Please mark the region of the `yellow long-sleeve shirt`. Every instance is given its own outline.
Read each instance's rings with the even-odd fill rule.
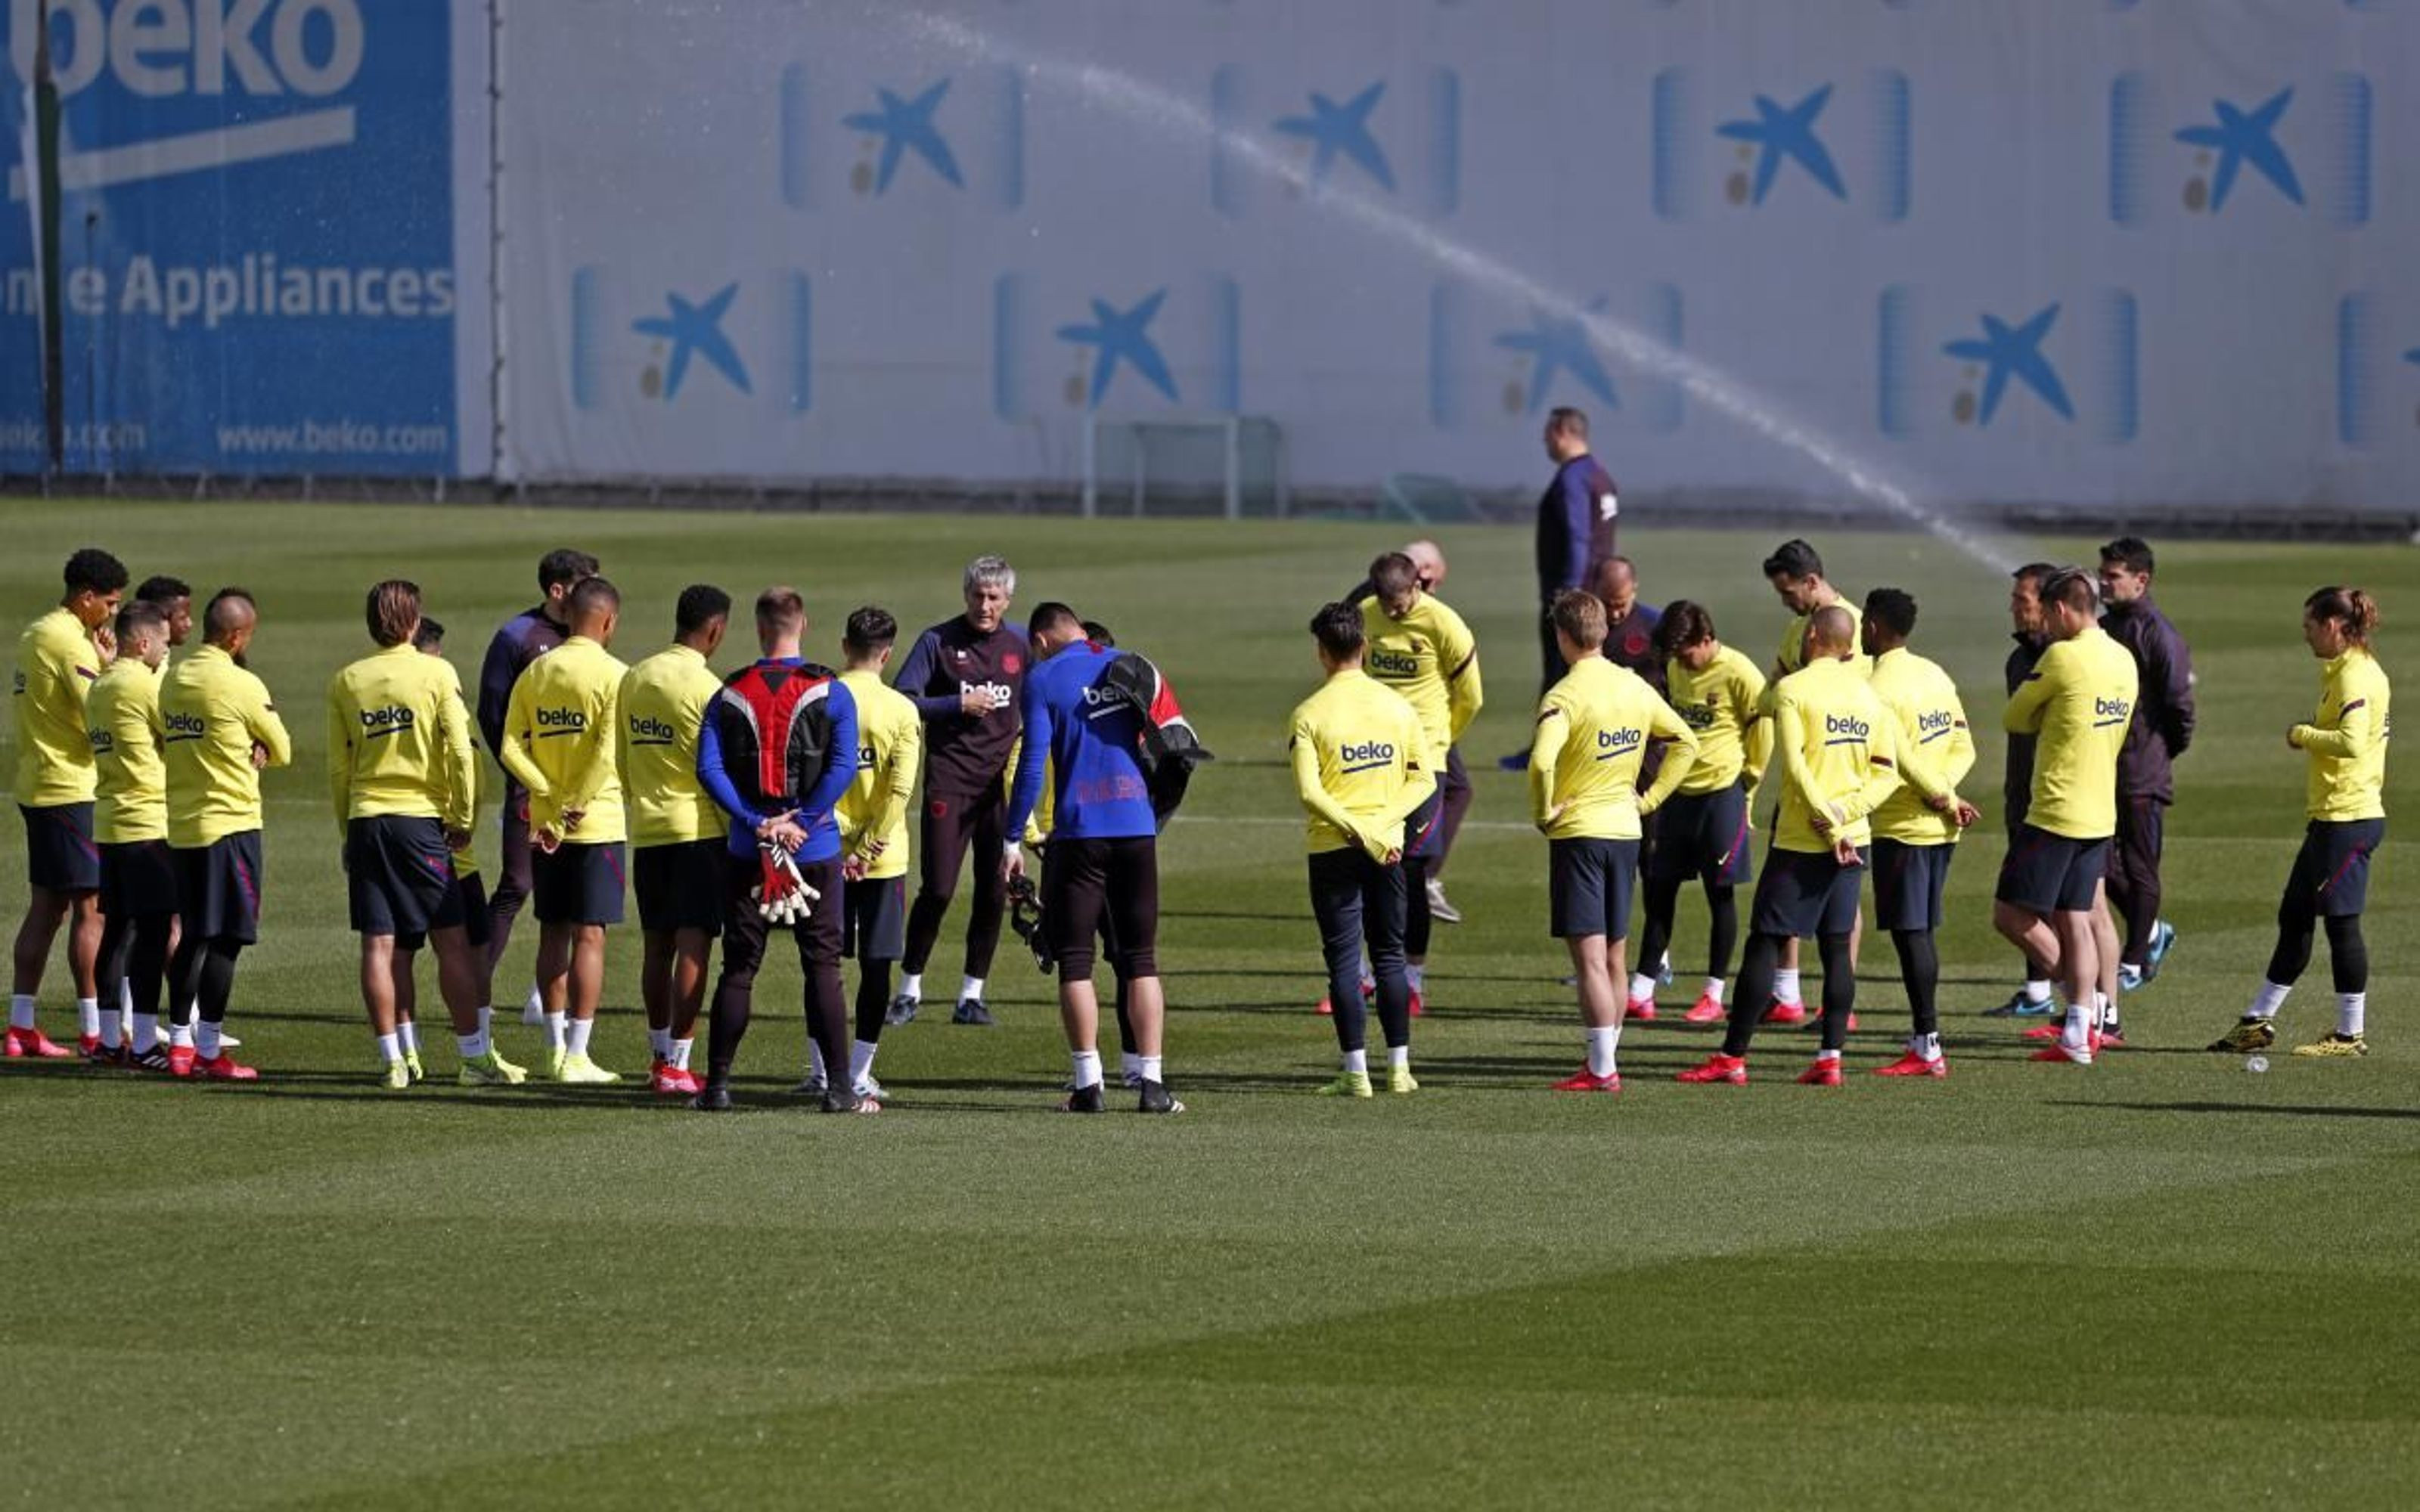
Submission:
[[[267,750],[269,767],[283,767],[292,761],[292,743],[264,683],[219,646],[204,644],[174,667],[160,690],[160,725],[167,784],[169,842],[178,848],[203,848],[229,835],[263,827],[259,776],[251,757],[256,744]]]
[[[160,744],[159,722],[161,675],[131,655],[116,660],[95,682],[84,706],[97,779],[95,838],[98,843],[118,844],[166,839],[167,829],[166,773]]]
[[[1359,846],[1375,859],[1404,845],[1404,821],[1435,790],[1436,775],[1420,717],[1406,700],[1359,669],[1341,669],[1292,712],[1289,728],[1289,754],[1298,797],[1307,814],[1306,845],[1311,854]]]
[[[2138,694],[2138,670],[2133,655],[2094,624],[2073,638],[2053,643],[2012,696],[2004,714],[2004,728],[2014,733],[2039,733],[2026,823],[2046,831],[2074,839],[2094,840],[2116,834],[2118,759]]]
[[[1702,671],[1692,673],[1678,657],[1667,659],[1668,701],[1698,737],[1698,754],[1677,792],[1694,796],[1724,790],[1745,776],[1751,794],[1761,779],[1771,752],[1772,725],[1761,711],[1767,681],[1745,654],[1725,644]]]
[[[1831,850],[1835,839],[1864,846],[1872,838],[1869,817],[1899,786],[1895,721],[1855,663],[1824,657],[1779,680],[1774,687],[1775,749],[1782,767],[1775,847],[1815,855]],[[1812,823],[1818,811],[1834,821],[1829,839]]]
[[[1364,664],[1367,675],[1403,696],[1420,717],[1425,745],[1439,764],[1483,705],[1483,687],[1475,639],[1458,612],[1433,595],[1422,593],[1401,621],[1388,616],[1374,594],[1360,602],[1367,642]]]
[[[1902,783],[1870,816],[1874,835],[1907,844],[1929,845],[1956,842],[1962,833],[1953,818],[1929,808],[1929,799],[1957,796],[1957,787],[1975,764],[1976,751],[1965,713],[1952,678],[1937,664],[1900,646],[1874,658],[1870,687],[1896,718],[1897,764]]]
[[[606,844],[627,840],[624,796],[616,758],[618,697],[628,667],[595,641],[575,635],[532,663],[520,674],[509,699],[501,759],[505,770],[530,793],[530,824],[577,844]],[[572,810],[582,814],[577,830],[566,830],[564,815]]]
[[[101,657],[89,631],[72,611],[62,606],[36,620],[21,636],[13,700],[18,749],[14,800],[28,808],[54,807],[95,800],[97,779],[85,707],[89,691],[101,673]]]
[[[2389,680],[2372,654],[2353,646],[2322,666],[2320,700],[2314,721],[2292,728],[2292,743],[2308,753],[2307,812],[2311,819],[2335,822],[2384,817],[2382,791],[2390,734]]]
[[[913,702],[888,686],[875,670],[844,671],[840,680],[856,701],[859,738],[857,774],[834,809],[845,856],[861,857],[877,842],[881,853],[866,865],[868,880],[905,876],[909,861],[908,817],[923,754],[922,719]]]
[[[1528,771],[1532,818],[1550,839],[1638,840],[1642,814],[1651,813],[1682,783],[1699,755],[1699,741],[1689,726],[1642,678],[1595,654],[1576,660],[1543,699],[1535,725]],[[1637,779],[1650,739],[1670,740],[1655,779],[1644,795],[1637,792]]]
[[[729,821],[697,778],[697,752],[705,712],[722,686],[699,651],[675,643],[632,666],[622,679],[617,697],[617,758],[632,845],[643,848],[726,836]]]
[[[407,641],[356,660],[332,678],[327,693],[327,760],[333,812],[340,829],[352,819],[389,816],[437,818],[447,830],[467,830],[475,820],[475,749],[456,678],[443,662],[420,653]]]

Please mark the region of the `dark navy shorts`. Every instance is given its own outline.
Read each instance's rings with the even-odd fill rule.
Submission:
[[[348,822],[345,845],[349,926],[355,933],[367,935],[425,934],[454,886],[451,857],[440,821],[432,817],[389,815],[356,818]]]
[[[262,872],[261,831],[252,830],[225,836],[205,848],[173,848],[182,933],[188,939],[226,940],[248,945],[257,942]]]
[[[101,844],[100,903],[104,915],[132,918],[176,914],[178,907],[177,876],[173,855],[164,840]]]
[[[482,879],[476,872],[465,873],[457,871],[454,884],[429,921],[429,930],[461,928],[468,945],[483,953],[492,938],[487,892]],[[398,932],[396,938],[397,949],[415,952],[427,943],[425,933]]]
[[[632,882],[642,928],[650,932],[698,930],[719,934],[722,923],[728,851],[727,837],[718,835],[707,839],[643,847],[632,853]]]
[[[1444,855],[1443,790],[1442,785],[1406,817],[1403,853],[1406,859],[1435,860]]]
[[[845,886],[844,956],[867,961],[896,962],[904,957],[907,906],[905,875],[896,877],[845,881]]]
[[[1865,866],[1842,866],[1829,851],[1811,853],[1771,847],[1752,904],[1749,927],[1752,933],[1797,938],[1850,935],[1855,926]],[[1862,862],[1868,853],[1858,852]]]
[[[100,850],[94,839],[94,803],[85,802],[38,808],[20,806],[26,832],[28,882],[33,887],[64,893],[93,892],[101,886]]]
[[[1753,880],[1754,869],[1748,805],[1744,781],[1703,795],[1672,795],[1653,814],[1654,844],[1649,863],[1650,875],[1661,879],[1704,878],[1717,885],[1742,886]]]
[[[1560,940],[1599,934],[1614,942],[1627,937],[1634,880],[1637,874],[1639,841],[1606,839],[1550,840],[1550,933]]]
[[[1940,928],[1944,919],[1944,893],[1957,845],[1953,842],[1918,845],[1877,837],[1870,847],[1878,929],[1899,932],[1931,932]]]
[[[538,851],[533,856],[532,905],[540,923],[607,926],[620,924],[624,918],[626,848],[622,841],[600,843],[565,842],[552,853]]]
[[[2082,840],[2058,835],[2029,825],[2021,827],[2010,842],[1995,889],[1995,898],[2039,914],[2089,911],[2105,872],[2110,844],[2108,837]]]
[[[2386,823],[2382,817],[2361,821],[2310,821],[2288,879],[2280,917],[2355,917],[2364,912],[2370,858],[2382,841]]]

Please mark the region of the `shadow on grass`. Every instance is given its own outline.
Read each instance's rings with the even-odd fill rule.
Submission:
[[[2055,1105],[2164,1113],[2283,1115],[2304,1117],[2375,1119],[2420,1119],[2420,1109],[2406,1108],[2351,1107],[2198,1101],[2164,1103],[2093,1103],[2053,1101]]]

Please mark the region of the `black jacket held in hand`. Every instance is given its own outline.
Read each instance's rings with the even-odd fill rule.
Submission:
[[[2139,698],[2119,756],[2118,790],[2121,796],[2173,802],[2172,761],[2190,747],[2195,717],[2190,652],[2183,637],[2147,594],[2133,602],[2107,605],[2102,617],[2102,628],[2133,655],[2139,672]]]

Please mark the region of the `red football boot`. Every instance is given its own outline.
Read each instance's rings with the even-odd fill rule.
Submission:
[[[1420,989],[1415,988],[1409,992],[1408,1006],[1409,1016],[1416,1018],[1424,1016],[1424,1003]]]
[[[1631,999],[1625,1005],[1625,1020],[1638,1022],[1653,1022],[1657,1017],[1657,1009],[1653,997],[1650,996]]]
[[[1906,1051],[1898,1060],[1887,1065],[1874,1069],[1873,1074],[1899,1077],[1920,1077],[1944,1078],[1947,1075],[1946,1057],[1928,1060],[1916,1051]]]
[[[1314,1011],[1318,1016],[1332,1016],[1333,1011],[1331,995],[1324,993],[1315,1007]]]
[[[2022,1032],[2022,1039],[2033,1041],[2055,1041],[2060,1039],[2062,1032],[2061,1025],[2056,1022],[2036,1026]]]
[[[2062,1043],[2054,1043],[2034,1053],[2027,1058],[2037,1062],[2071,1064],[2088,1066],[2092,1063],[2089,1053],[2082,1057],[2075,1056]]]
[[[1843,1086],[1840,1058],[1837,1057],[1823,1057],[1816,1060],[1795,1079],[1799,1085],[1837,1088]]]
[[[1584,1066],[1575,1074],[1554,1084],[1551,1089],[1559,1092],[1591,1092],[1619,1093],[1622,1088],[1619,1072],[1601,1078],[1595,1075]]]
[[[1762,1018],[1764,1024],[1785,1026],[1793,1026],[1806,1023],[1809,1016],[1804,1003],[1785,1003],[1776,998],[1768,1007]]]
[[[201,1079],[219,1081],[253,1081],[258,1078],[257,1069],[238,1063],[231,1056],[223,1053],[213,1059],[197,1059],[193,1063],[192,1074]]]
[[[197,1060],[197,1052],[192,1045],[171,1045],[166,1047],[166,1065],[167,1074],[179,1079],[189,1079],[194,1075]]]
[[[1683,1083],[1745,1085],[1748,1080],[1745,1057],[1715,1053],[1702,1065],[1680,1072],[1675,1079]]]
[[[675,1068],[666,1061],[658,1061],[650,1074],[650,1090],[657,1096],[694,1096],[698,1088],[690,1084],[686,1073]]]
[[[1726,1011],[1722,1003],[1709,995],[1701,995],[1697,1001],[1683,1015],[1683,1022],[1694,1025],[1699,1025],[1721,1022],[1726,1019]]]
[[[39,1028],[21,1029],[11,1026],[6,1031],[5,1040],[0,1040],[0,1056],[9,1058],[66,1059],[74,1057],[76,1052],[49,1040]]]

